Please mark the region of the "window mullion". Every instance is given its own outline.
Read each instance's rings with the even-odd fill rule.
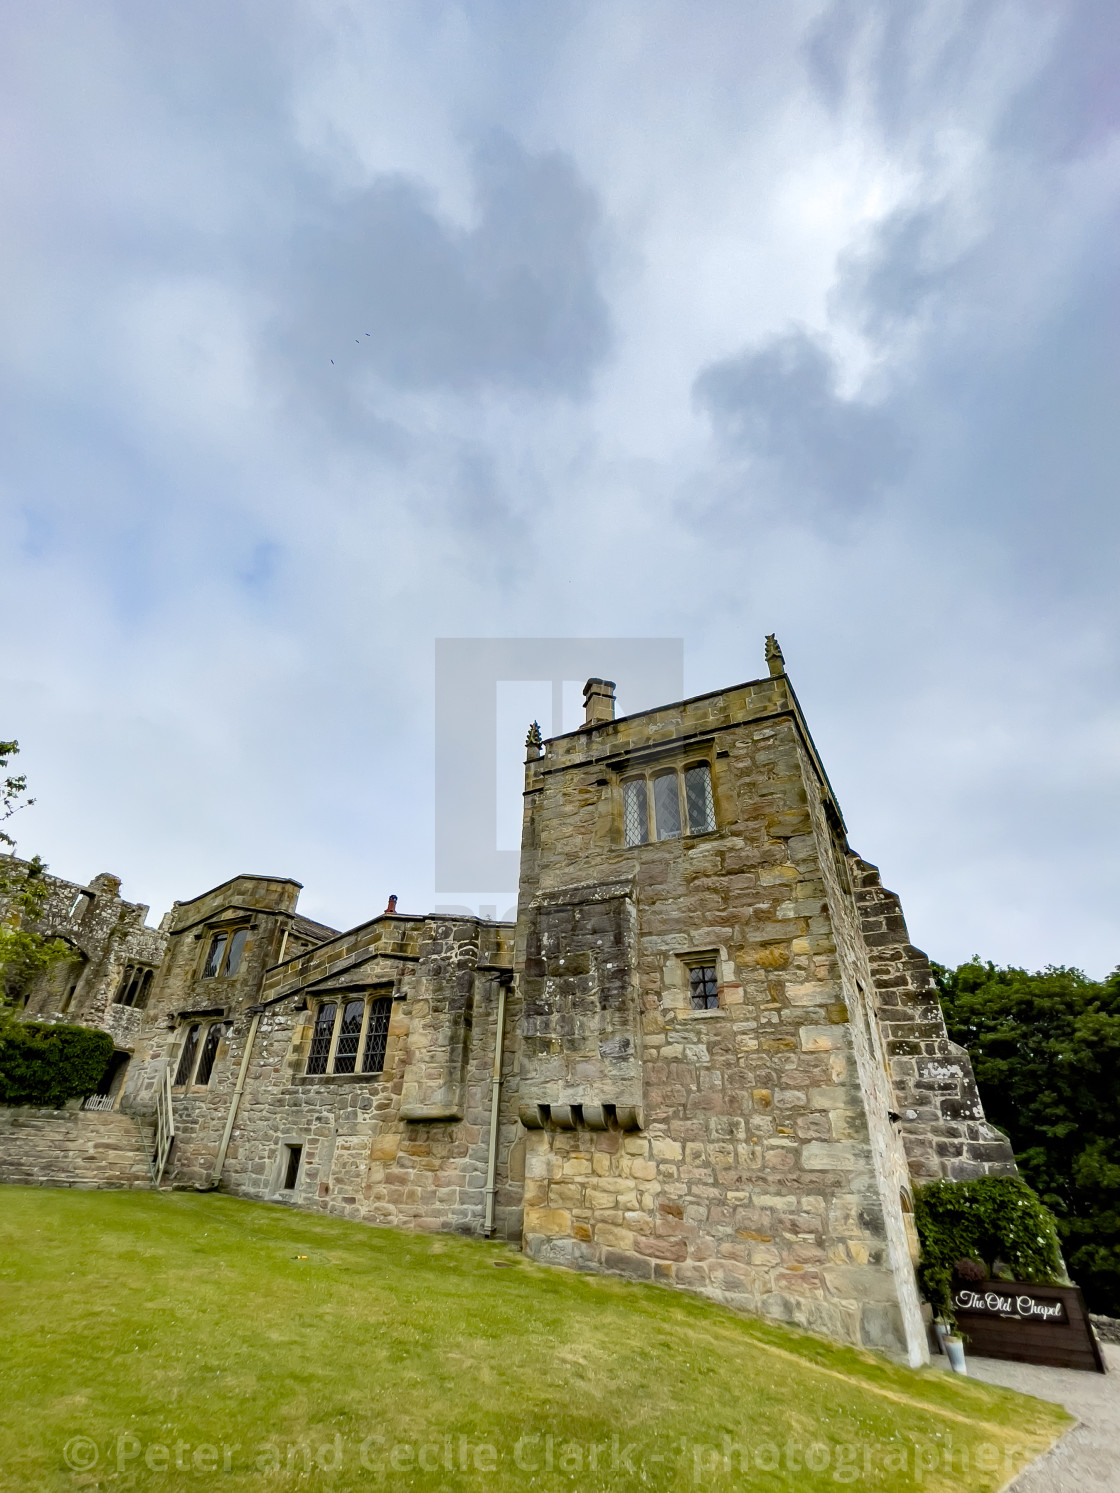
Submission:
[[[327,1074],[333,1074],[337,1047],[346,1003],[344,999],[338,999],[332,1034],[331,1042],[326,1069]]]
[[[188,1090],[194,1086],[196,1077],[210,1029],[209,1025],[202,1025],[200,1029],[196,1051],[189,1079],[185,1086]]]
[[[355,1057],[355,1073],[364,1071],[364,1064],[365,1046],[370,1019],[372,1002],[368,994],[364,1002],[362,1026],[359,1036],[357,1051]]]

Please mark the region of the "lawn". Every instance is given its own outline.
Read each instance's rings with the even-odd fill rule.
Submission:
[[[935,1370],[917,1372],[664,1289],[534,1266],[508,1247],[446,1236],[410,1235],[213,1195],[55,1191],[0,1187],[0,1294],[3,1300],[3,1357],[0,1375],[0,1488],[35,1493],[82,1488],[261,1490],[314,1489],[512,1490],[765,1489],[996,1489],[1071,1424],[1061,1409]]]

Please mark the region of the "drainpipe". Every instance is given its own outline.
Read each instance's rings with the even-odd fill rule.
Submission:
[[[511,976],[504,972],[497,977],[499,982],[494,1057],[492,1075],[491,1114],[485,1194],[485,1209],[483,1236],[488,1239],[492,1236],[494,1227],[494,1209],[496,1186],[496,1167],[499,1132],[499,1117],[504,1030],[504,1016],[506,988]]]
[[[209,1189],[217,1188],[220,1184],[222,1172],[241,1096],[243,1092],[255,1037],[260,1019],[261,1012],[259,1008],[253,1014],[235,1088],[222,1138],[218,1150],[209,1182]]]

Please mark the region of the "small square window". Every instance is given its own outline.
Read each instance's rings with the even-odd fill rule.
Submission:
[[[299,1173],[302,1156],[302,1145],[288,1145],[287,1150],[283,1190],[289,1191],[294,1189],[298,1180]]]
[[[689,972],[690,1000],[693,1009],[718,1009],[719,1005],[717,977],[715,965],[699,965],[691,967]]]

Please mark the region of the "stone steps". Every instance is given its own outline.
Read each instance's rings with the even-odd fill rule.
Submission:
[[[149,1124],[142,1133],[135,1117],[118,1112],[16,1108],[0,1108],[0,1183],[28,1186],[46,1186],[94,1189],[151,1189]]]

